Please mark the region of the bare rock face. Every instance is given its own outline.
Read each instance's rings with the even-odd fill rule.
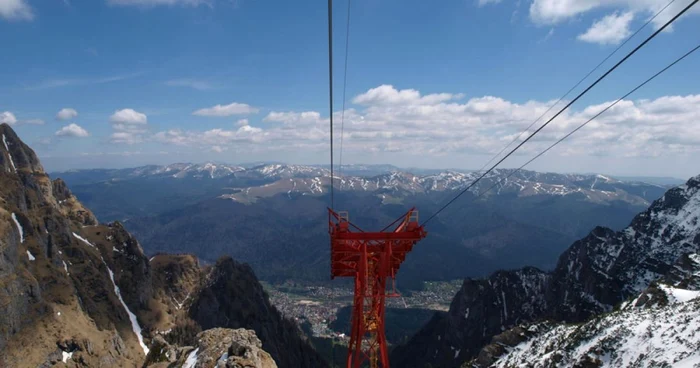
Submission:
[[[83,206],[73,194],[71,193],[66,184],[62,179],[59,178],[52,181],[52,189],[54,197],[58,202],[60,211],[72,220],[84,225],[97,225],[98,221],[92,212]]]
[[[241,328],[236,330],[223,328],[215,328],[198,333],[196,346],[180,348],[169,344],[162,338],[156,338],[151,352],[148,357],[144,366],[153,368],[158,367],[225,368],[277,368],[276,364],[270,355],[262,349],[262,343],[257,337],[254,331]]]

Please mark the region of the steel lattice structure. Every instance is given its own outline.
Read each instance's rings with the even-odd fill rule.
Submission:
[[[347,359],[347,368],[358,368],[367,361],[370,367],[389,367],[388,353],[385,332],[385,297],[398,296],[393,286],[396,275],[401,264],[416,242],[424,238],[427,234],[419,224],[416,210],[412,209],[380,232],[366,232],[349,222],[347,212],[336,212],[329,208],[329,230],[331,241],[331,278],[340,277],[354,277],[354,300],[351,323],[351,334]],[[387,282],[390,278],[392,282],[391,292],[387,292]]]

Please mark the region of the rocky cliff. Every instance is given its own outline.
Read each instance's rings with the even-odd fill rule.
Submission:
[[[100,224],[90,211],[81,204],[61,179],[49,179],[32,149],[25,145],[8,125],[0,126],[0,293],[0,367],[47,367],[60,362],[70,366],[93,367],[142,366],[154,343],[162,340],[170,346],[199,346],[202,352],[213,351],[209,329],[220,327],[245,328],[231,335],[229,367],[249,360],[262,363],[261,367],[275,366],[267,353],[259,348],[268,348],[280,367],[310,367],[325,366],[311,346],[299,336],[297,327],[283,319],[271,305],[251,269],[226,257],[213,267],[204,267],[191,255],[158,255],[148,260],[139,243],[120,223]],[[244,350],[235,348],[233,341],[249,341]],[[207,360],[201,360],[197,366],[215,366]],[[207,303],[219,302],[215,309]]]
[[[455,367],[472,358],[495,336],[521,323],[546,320],[564,322],[582,322],[593,316],[612,311],[614,307],[645,290],[651,282],[667,275],[675,269],[674,264],[685,254],[693,254],[700,251],[700,176],[689,179],[686,184],[671,189],[644,212],[637,215],[626,229],[617,232],[601,227],[596,228],[586,237],[576,242],[561,255],[554,272],[546,273],[533,269],[499,272],[484,280],[466,280],[453,301],[448,313],[437,315],[405,345],[397,347],[392,353],[392,363],[397,367]]]

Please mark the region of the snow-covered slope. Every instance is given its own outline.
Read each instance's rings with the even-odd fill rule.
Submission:
[[[619,310],[598,316],[580,325],[553,325],[544,324],[529,326],[526,331],[535,333],[522,343],[506,348],[507,353],[500,357],[493,366],[505,368],[525,365],[543,367],[578,366],[611,367],[700,367],[700,255],[696,253],[683,255],[664,277],[654,282],[634,299],[624,302]],[[471,365],[482,366],[476,362]]]
[[[622,367],[700,367],[700,299],[696,298],[689,301],[676,303],[663,307],[635,310],[624,310],[605,315],[580,325],[563,325],[555,327],[515,347],[509,353],[498,360],[494,366],[499,368],[522,367],[597,367],[605,368]]]

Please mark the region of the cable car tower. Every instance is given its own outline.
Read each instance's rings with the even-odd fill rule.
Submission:
[[[332,0],[328,0],[329,99],[330,143],[330,199],[331,205],[328,209],[328,218],[331,252],[331,279],[338,277],[354,277],[354,297],[351,315],[351,331],[347,359],[347,368],[360,368],[367,361],[370,368],[389,368],[388,350],[385,334],[385,298],[399,296],[395,288],[395,278],[401,264],[416,243],[427,235],[422,225],[418,224],[418,213],[414,207],[379,232],[366,232],[350,222],[347,212],[334,212],[334,188],[333,129],[333,53]],[[350,15],[350,0],[348,0],[348,34]],[[346,47],[345,72],[347,76],[347,37]],[[342,167],[342,122],[341,124],[341,171]],[[391,278],[391,290],[387,292],[387,282]]]
[[[367,360],[370,368],[389,367],[387,344],[385,334],[385,298],[399,296],[395,289],[395,278],[401,264],[416,243],[427,235],[423,227],[418,224],[418,212],[413,208],[380,232],[366,232],[350,222],[347,212],[339,212],[329,209],[329,230],[331,241],[331,278],[340,277],[354,277],[354,297],[351,320],[351,330],[347,361],[347,368],[359,368]],[[387,282],[391,278],[391,290],[387,291]]]

